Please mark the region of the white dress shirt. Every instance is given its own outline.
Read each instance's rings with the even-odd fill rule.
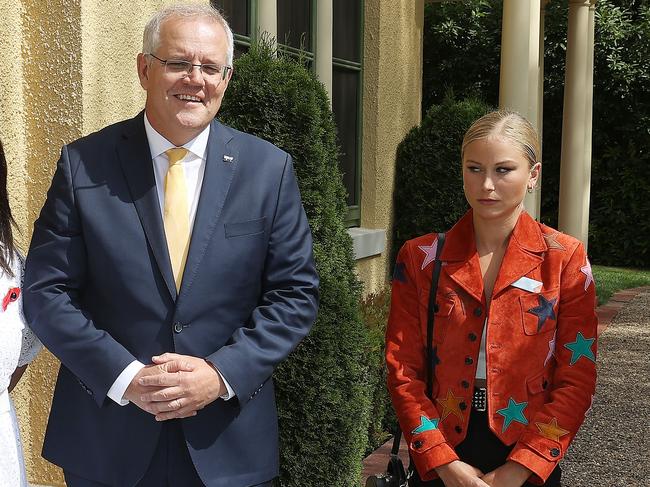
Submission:
[[[180,162],[185,172],[188,201],[190,229],[193,227],[202,186],[205,171],[207,144],[210,131],[209,124],[200,134],[182,146],[189,151]],[[161,216],[164,208],[165,190],[165,179],[169,165],[166,150],[177,147],[166,139],[152,127],[145,112],[144,119],[145,130],[151,153]],[[130,402],[123,399],[123,395],[134,377],[145,365],[136,360],[126,367],[115,381],[107,393],[108,397],[122,406]],[[228,392],[220,397],[226,400],[233,398],[235,393],[221,373],[217,370]]]

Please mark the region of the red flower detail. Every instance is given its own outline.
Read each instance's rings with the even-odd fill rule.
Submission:
[[[3,299],[2,302],[2,310],[5,311],[10,303],[17,301],[20,295],[20,288],[11,288],[7,293]]]

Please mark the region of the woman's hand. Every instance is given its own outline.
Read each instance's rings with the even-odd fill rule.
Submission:
[[[435,469],[441,479],[446,487],[488,487],[489,485],[482,480],[483,473],[478,469],[466,463],[457,460],[447,464],[443,465]]]
[[[487,485],[494,487],[521,487],[533,473],[530,470],[518,463],[511,461],[507,461],[505,464],[490,472],[483,476],[482,479]]]

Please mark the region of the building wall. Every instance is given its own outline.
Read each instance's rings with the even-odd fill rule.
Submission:
[[[394,184],[395,160],[397,146],[411,128],[419,124],[421,119],[422,51],[424,8],[424,0],[365,0],[363,124],[361,227],[373,229],[386,229],[387,239],[386,249],[381,255],[358,260],[358,271],[366,293],[379,291],[387,285],[391,264],[389,260],[392,230],[393,209],[392,196]]]
[[[0,139],[4,142],[9,168],[9,191],[12,208],[20,231],[17,236],[19,248],[26,250],[31,236],[32,226],[42,206],[62,145],[111,123],[134,115],[143,108],[144,98],[136,73],[136,55],[140,51],[142,31],[148,16],[169,0],[46,0],[0,1],[0,57],[8,65],[0,87]],[[362,227],[386,229],[389,236],[392,220],[392,196],[395,150],[405,133],[420,121],[423,0],[365,0],[363,138]],[[46,350],[33,363],[12,395],[19,416],[29,480],[34,484],[64,485],[61,471],[42,459],[40,454],[58,363]],[[369,293],[386,285],[389,265],[386,250],[383,255],[358,261],[358,269]]]

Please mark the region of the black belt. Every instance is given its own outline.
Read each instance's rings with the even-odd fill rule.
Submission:
[[[487,392],[486,388],[482,387],[475,387],[473,396],[472,401],[472,406],[474,410],[481,412],[485,412],[487,409]]]

